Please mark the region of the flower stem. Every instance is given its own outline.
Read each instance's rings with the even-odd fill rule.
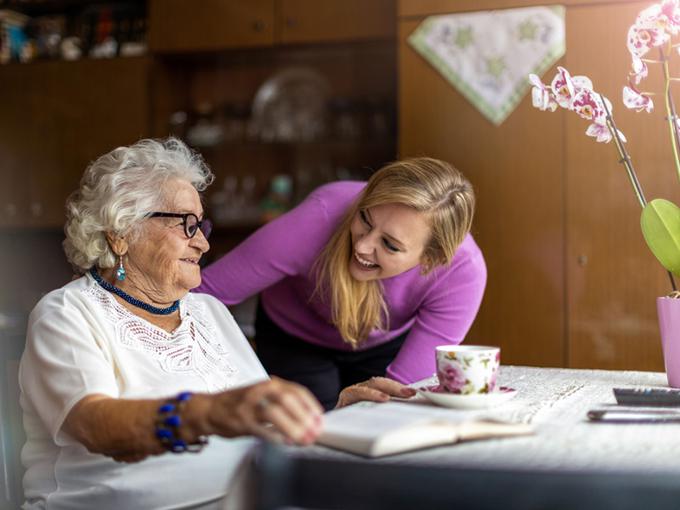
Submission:
[[[680,140],[678,136],[678,129],[676,121],[677,119],[673,99],[670,92],[671,79],[669,71],[669,67],[668,60],[665,55],[662,48],[659,49],[663,62],[663,67],[665,82],[665,104],[672,145],[674,160],[677,174],[680,180],[680,156],[678,152],[678,147],[680,144]]]
[[[620,158],[619,162],[624,164],[630,181],[640,204],[643,209],[647,203],[643,191],[636,174],[630,157],[623,142],[620,138],[618,130],[605,100],[601,94],[600,99],[604,108],[607,120],[607,126],[614,139],[615,145],[619,154]],[[677,287],[671,272],[667,271],[673,292],[677,291]]]
[[[620,137],[611,113],[603,96],[599,95],[606,114],[607,126],[614,139],[615,145],[620,158],[619,162],[623,164],[626,170],[627,174],[641,207],[644,208],[647,202],[633,166],[632,161]]]

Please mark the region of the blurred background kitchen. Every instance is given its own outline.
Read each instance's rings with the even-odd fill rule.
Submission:
[[[412,38],[429,17],[498,9],[557,4],[553,1],[505,0],[150,0],[108,2],[77,0],[0,0],[0,352],[3,365],[0,409],[3,419],[1,487],[17,487],[6,459],[17,454],[10,439],[20,433],[16,420],[16,361],[22,350],[26,315],[44,293],[65,283],[73,276],[61,250],[64,203],[90,160],[116,147],[146,137],[179,136],[203,154],[217,177],[205,196],[208,214],[216,225],[207,262],[226,252],[256,228],[290,208],[321,183],[339,179],[365,179],[384,163],[400,157],[427,155],[450,161],[470,178],[478,194],[478,210],[473,232],[488,262],[489,281],[482,307],[467,342],[502,346],[503,364],[655,370],[663,370],[654,299],[669,292],[668,278],[646,248],[638,227],[639,208],[612,147],[598,144],[582,134],[587,126],[573,115],[538,113],[525,86],[499,118],[492,119]],[[624,110],[619,99],[631,63],[625,48],[626,31],[646,2],[591,0],[563,0],[564,52],[551,56],[543,80],[550,82],[557,64],[592,78],[596,88],[614,101],[619,126],[627,135],[645,189],[653,196],[679,199],[663,122]],[[253,303],[248,303],[233,310],[247,335],[252,335]],[[477,43],[461,30],[441,35],[459,48]],[[497,79],[510,70],[508,61],[487,62]],[[541,36],[530,24],[523,27],[522,38]],[[483,13],[476,26],[494,22]]]

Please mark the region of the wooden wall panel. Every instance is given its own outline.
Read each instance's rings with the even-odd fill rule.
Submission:
[[[500,128],[492,128],[471,106],[404,42],[406,37],[426,14],[521,6],[545,3],[519,0],[473,1],[424,0],[418,3],[402,0],[399,5],[400,27],[400,146],[402,155],[425,153],[451,160],[471,178],[479,195],[479,211],[474,228],[489,265],[489,287],[479,316],[470,336],[471,341],[501,344],[505,363],[562,364],[575,367],[663,370],[654,298],[671,290],[667,276],[646,247],[639,228],[640,209],[613,145],[599,144],[584,134],[589,123],[568,112],[542,113],[532,109],[528,97]],[[631,64],[625,43],[627,29],[648,2],[571,0],[559,3],[567,4],[567,53],[562,63],[574,74],[590,75],[597,89],[612,99],[616,120],[629,139],[628,146],[648,198],[661,197],[680,203],[680,185],[675,173],[661,98],[655,97],[657,108],[653,115],[628,111],[622,106],[621,93]],[[643,90],[662,90],[661,70],[653,65]],[[543,81],[550,81],[555,69],[546,72]]]
[[[666,274],[646,247],[639,226],[640,208],[613,145],[598,144],[583,134],[588,123],[568,113],[566,136],[567,214],[567,255],[569,323],[569,358],[571,366],[663,370],[654,297],[669,293],[670,285]],[[662,97],[655,97],[656,108],[653,114],[631,112],[622,105],[621,97],[630,67],[630,57],[625,44],[627,31],[639,11],[649,3],[638,3],[631,5],[574,7],[567,11],[567,65],[572,74],[586,74],[592,78],[595,89],[612,99],[616,123],[629,139],[628,147],[648,198],[663,197],[680,203],[680,185],[674,171],[668,129],[663,117]],[[643,82],[643,90],[662,91],[661,66],[650,65],[650,78]]]
[[[427,155],[447,160],[464,172],[473,183],[478,197],[478,208],[473,232],[486,258],[489,276],[486,294],[478,317],[466,342],[501,345],[504,363],[559,366],[565,362],[564,326],[565,314],[564,250],[563,118],[557,115],[542,114],[531,107],[530,97],[525,98],[514,113],[499,127],[493,126],[431,66],[407,44],[406,38],[418,25],[418,21],[402,20],[399,24],[399,148],[401,157]]]
[[[512,8],[540,5],[563,5],[567,7],[589,5],[608,5],[619,6],[636,0],[398,0],[397,13],[400,18],[409,17],[417,17],[455,12],[472,11]]]

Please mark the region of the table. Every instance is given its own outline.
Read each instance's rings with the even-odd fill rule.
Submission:
[[[336,484],[346,483],[356,471],[367,470],[364,479],[392,469],[394,477],[407,485],[418,472],[427,472],[432,477],[443,477],[455,486],[455,481],[465,478],[464,487],[477,483],[465,473],[488,479],[491,487],[498,487],[511,476],[516,487],[523,484],[534,489],[533,481],[540,480],[543,487],[558,487],[567,495],[583,488],[595,493],[600,488],[606,488],[597,504],[587,508],[640,508],[633,498],[640,497],[649,503],[645,508],[680,508],[680,424],[618,424],[589,422],[585,415],[590,408],[615,404],[612,388],[636,386],[666,386],[666,374],[650,372],[590,370],[506,366],[501,368],[499,380],[501,385],[513,387],[519,392],[514,399],[494,409],[483,411],[465,411],[471,415],[481,415],[532,424],[537,432],[532,436],[485,440],[433,448],[372,460],[318,446],[304,448],[286,447],[278,449],[275,462],[285,463],[285,459],[306,462],[306,477],[317,476],[328,465]],[[362,480],[355,480],[352,488],[359,497]],[[531,508],[556,508],[553,501],[549,507],[539,503]],[[288,480],[299,487],[305,480]],[[279,483],[283,473],[293,464],[279,470]],[[609,505],[611,497],[619,498],[614,504]],[[322,475],[314,484],[324,484]],[[673,502],[673,506],[663,506],[664,502]],[[506,501],[503,507],[515,508]],[[452,494],[450,503],[459,497]],[[350,467],[341,471],[343,463]]]

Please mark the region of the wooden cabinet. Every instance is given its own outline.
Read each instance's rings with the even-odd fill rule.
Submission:
[[[366,41],[308,46],[273,47],[257,51],[237,50],[193,58],[165,56],[154,63],[152,90],[152,134],[158,138],[174,134],[183,138],[203,154],[216,176],[215,182],[206,192],[207,211],[217,228],[211,239],[211,257],[218,257],[270,216],[268,202],[275,179],[288,180],[290,187],[289,207],[301,200],[318,185],[337,179],[362,179],[396,156],[395,118],[396,88],[396,57],[394,45],[389,41]],[[202,143],[193,136],[201,123],[221,130],[218,142]],[[305,101],[290,107],[302,85],[307,95],[322,99],[312,104],[311,110]],[[299,120],[304,117],[311,124],[322,128],[305,136]],[[188,119],[181,129],[173,130],[171,119],[179,117]],[[287,115],[265,116],[261,112],[285,109]],[[257,92],[261,90],[269,91],[266,96]],[[207,119],[202,111],[211,111]]]
[[[399,4],[399,156],[427,154],[451,161],[471,179],[479,199],[473,232],[487,260],[489,281],[480,313],[467,341],[502,346],[503,363],[622,369],[663,370],[654,298],[671,290],[665,273],[646,247],[639,227],[640,210],[613,146],[598,143],[585,135],[587,122],[568,112],[543,113],[533,108],[529,94],[501,126],[494,127],[406,42],[425,15],[483,8],[513,7],[546,3],[519,1],[476,2],[436,0],[418,3],[404,0]],[[674,173],[668,135],[662,112],[651,115],[627,111],[620,102],[630,65],[625,36],[637,13],[648,4],[640,2],[617,3],[566,1],[567,54],[559,63],[575,74],[590,75],[596,89],[611,98],[619,128],[624,131],[642,183],[650,197],[664,197],[680,203],[680,186]],[[660,72],[646,80],[646,88],[660,90]],[[543,81],[551,81],[555,68],[546,73]]]
[[[198,1],[184,0],[149,0],[149,41],[151,50],[157,52],[200,51],[224,49],[238,47],[254,47],[269,46],[274,43],[274,20],[275,6],[273,0],[202,0]]]
[[[346,143],[328,137],[308,144],[284,143],[267,144],[257,140],[227,140],[216,149],[196,144],[222,176],[262,174],[260,194],[267,189],[269,177],[301,166],[306,173],[319,153],[325,169],[345,176],[347,167],[363,168],[394,158],[395,54],[393,44],[396,4],[390,0],[312,2],[301,0],[148,0],[150,56],[145,58],[38,62],[0,67],[0,92],[6,100],[0,112],[0,227],[62,228],[65,197],[75,188],[87,162],[118,145],[134,142],[141,137],[174,135],[169,118],[178,111],[187,114],[185,128],[194,125],[202,108],[212,108],[218,122],[231,122],[232,106],[240,110],[238,122],[243,130],[254,96],[261,85],[283,70],[301,69],[316,73],[333,84],[328,101],[352,101],[353,113],[375,124],[369,117],[378,110],[378,124],[383,123],[382,140],[363,142],[371,137],[359,135]],[[45,8],[58,9],[59,3]]]
[[[75,189],[84,170],[91,160],[119,145],[130,143],[148,134],[148,60],[144,58],[107,60],[84,60],[76,62],[41,62],[23,65],[0,66],[0,94],[8,99],[0,110],[0,174],[3,184],[0,188],[1,212],[0,227],[62,227],[64,223],[64,203],[67,196]]]
[[[392,39],[395,33],[396,6],[393,0],[285,0],[202,0],[198,2],[190,0],[149,0],[150,48],[155,52],[209,51],[236,48],[270,46],[274,44],[291,44],[351,41],[373,39]]]
[[[280,36],[279,41],[284,44],[371,39],[389,39],[394,37],[396,29],[396,14],[393,0],[349,0],[320,2],[316,0],[281,0]]]

